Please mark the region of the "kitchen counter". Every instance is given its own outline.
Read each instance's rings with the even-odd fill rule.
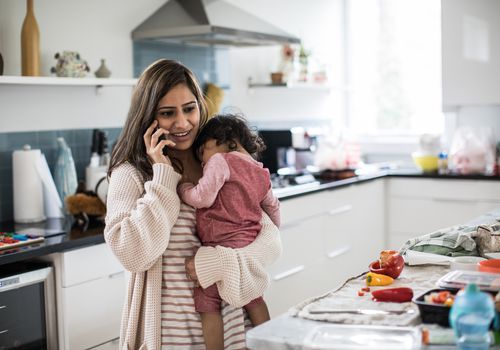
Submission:
[[[104,242],[103,232],[104,226],[95,227],[84,232],[76,228],[71,228],[72,219],[68,217],[60,222],[55,224],[50,220],[39,224],[19,225],[9,222],[0,223],[0,231],[9,232],[15,231],[20,227],[38,228],[43,229],[50,225],[52,231],[55,227],[59,230],[59,234],[47,236],[42,243],[30,245],[11,250],[0,250],[0,265],[7,264],[43,256],[52,253],[65,251],[92,245],[99,244]],[[323,180],[308,184],[291,186],[281,189],[274,189],[275,193],[280,200],[285,200],[316,192],[336,189],[365,182],[387,177],[403,177],[420,178],[470,180],[487,180],[496,181],[500,180],[499,176],[470,175],[466,176],[450,174],[448,175],[428,174],[424,174],[413,169],[407,170],[384,170],[378,171],[340,180]]]
[[[308,183],[301,185],[293,185],[283,188],[274,189],[273,191],[280,200],[285,200],[307,194],[326,190],[330,190],[364,182],[371,181],[381,178],[391,177],[410,178],[435,179],[452,180],[477,180],[500,181],[500,176],[488,175],[481,175],[477,174],[469,175],[447,174],[441,175],[437,173],[423,173],[413,168],[408,169],[380,170],[369,172],[349,178],[340,180],[320,180],[312,183]]]
[[[320,325],[325,325],[329,323],[310,320],[291,316],[287,313],[273,319],[266,323],[254,328],[247,333],[247,347],[250,349],[289,350],[304,350],[304,339]],[[500,218],[500,208],[499,208],[467,222],[466,225],[478,225],[485,222],[490,222],[492,218]],[[456,349],[456,346],[424,346],[423,349],[432,349],[447,350]],[[410,267],[406,266],[406,269],[418,269],[419,267]],[[500,349],[500,346],[494,346],[495,349]],[[357,297],[353,294],[353,300]]]
[[[0,250],[0,265],[8,264],[39,257],[53,253],[65,251],[92,245],[99,244],[104,242],[103,231],[105,226],[100,226],[88,229],[83,232],[80,229],[71,227],[73,221],[70,216],[64,219],[51,219],[41,223],[19,225],[12,222],[3,222],[0,227],[0,231],[7,232],[33,232],[31,231],[45,232],[46,237],[41,243],[23,246],[12,249]]]

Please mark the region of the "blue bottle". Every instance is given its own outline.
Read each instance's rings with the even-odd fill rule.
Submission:
[[[78,185],[75,165],[71,150],[68,146],[63,137],[57,138],[58,148],[58,153],[55,168],[55,173],[54,180],[59,195],[65,208],[65,199],[67,196],[75,194]]]
[[[465,290],[458,293],[452,306],[449,317],[451,325],[457,338],[457,348],[460,350],[488,350],[491,342],[491,338],[489,334],[489,327],[495,315],[495,309],[493,299],[489,294],[479,291],[477,284],[470,284],[466,286]]]

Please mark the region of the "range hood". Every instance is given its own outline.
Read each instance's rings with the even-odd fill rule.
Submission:
[[[169,0],[160,8],[136,28],[132,32],[132,40],[156,40],[173,43],[182,43],[208,45],[242,46],[250,46],[300,43],[299,39],[239,8],[223,0]]]

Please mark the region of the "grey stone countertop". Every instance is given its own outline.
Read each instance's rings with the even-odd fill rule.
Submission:
[[[324,347],[309,347],[305,344],[305,340],[321,325],[328,325],[329,323],[294,317],[287,313],[285,313],[247,332],[247,348],[254,350],[260,349],[273,350],[298,350],[321,349],[327,349]],[[468,225],[478,225],[485,222],[491,222],[492,219],[500,218],[500,207],[499,209],[486,213],[466,223]],[[446,345],[435,345],[433,346],[422,346],[421,349],[427,349],[446,350],[457,349],[454,345],[450,346]],[[410,267],[406,266],[405,268],[418,269],[418,265]],[[490,347],[496,349],[500,349],[500,345]],[[385,349],[382,345],[379,349]],[[341,349],[341,347],[335,347],[335,349]]]

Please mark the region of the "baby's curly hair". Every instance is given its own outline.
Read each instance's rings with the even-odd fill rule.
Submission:
[[[264,142],[248,125],[246,120],[243,116],[235,114],[218,114],[209,119],[208,121],[200,131],[193,145],[193,149],[196,156],[199,160],[198,151],[209,139],[215,139],[217,145],[226,144],[228,145],[229,150],[233,151],[237,150],[237,142],[255,159],[259,159],[261,152],[266,149]]]

